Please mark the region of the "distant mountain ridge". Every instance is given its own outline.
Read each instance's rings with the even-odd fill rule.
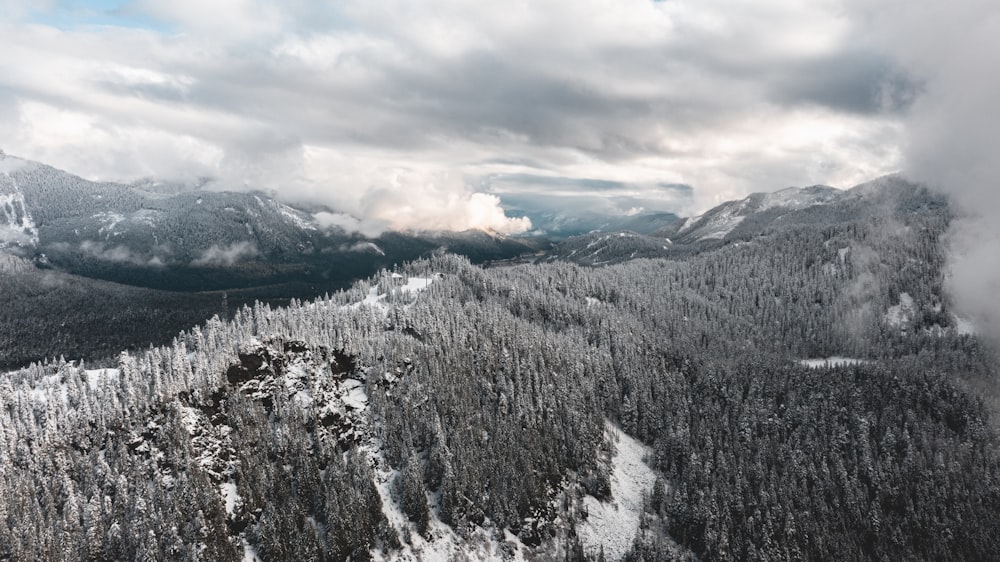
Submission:
[[[393,232],[372,239],[337,227],[322,228],[311,213],[284,204],[262,193],[223,192],[165,186],[146,180],[132,185],[107,182],[92,182],[40,163],[0,154],[0,248],[31,258],[47,266],[90,277],[143,286],[176,290],[206,290],[308,280],[340,286],[394,264],[415,259],[442,246],[476,261],[508,258],[537,250],[537,243],[484,232],[435,233]]]
[[[677,222],[680,218],[675,214],[668,212],[643,212],[625,215],[612,215],[594,212],[577,212],[571,213],[533,212],[524,214],[531,220],[534,235],[558,239],[563,239],[598,232],[611,232],[628,231],[644,234],[649,234]]]
[[[673,257],[709,250],[730,243],[743,241],[796,226],[841,224],[873,217],[887,218],[916,214],[948,215],[948,203],[944,196],[929,191],[926,187],[895,174],[881,177],[845,190],[819,185],[800,188],[793,187],[774,192],[752,194],[742,199],[723,203],[700,215],[683,219],[650,233],[630,232],[615,234],[595,233],[567,239],[549,257],[587,265],[606,265],[638,258]]]

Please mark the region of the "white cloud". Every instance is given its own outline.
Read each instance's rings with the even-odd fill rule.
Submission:
[[[527,227],[523,221],[503,216],[497,197],[475,193],[484,178],[496,174],[533,174],[645,184],[680,183],[695,187],[682,212],[697,212],[721,200],[797,184],[826,183],[844,185],[898,168],[899,111],[884,111],[882,61],[855,38],[856,23],[838,2],[702,0],[551,0],[543,2],[475,3],[457,0],[351,0],[335,4],[233,0],[210,2],[146,0],[128,6],[135,14],[163,24],[157,29],[94,26],[60,29],[26,22],[25,10],[0,25],[6,46],[0,53],[0,120],[14,126],[0,128],[0,145],[12,153],[44,161],[91,178],[126,179],[151,175],[169,179],[214,176],[222,188],[266,188],[289,200],[307,200],[359,218],[359,228],[487,228],[510,233]]]
[[[227,246],[213,245],[207,249],[196,259],[192,261],[192,265],[197,266],[230,266],[236,263],[259,255],[259,250],[254,242],[240,241]]]
[[[1000,77],[995,70],[1000,67],[1000,4],[983,0],[969,0],[958,3],[944,3],[927,0],[904,2],[897,0],[880,0],[876,2],[854,2],[852,8],[865,23],[869,41],[894,57],[922,83],[922,90],[904,120],[906,142],[902,152],[903,165],[908,174],[951,194],[959,206],[960,214],[949,236],[950,256],[948,286],[962,314],[976,317],[985,333],[1000,342],[1000,302],[995,297],[1000,286],[1000,254],[996,251],[1000,240],[1000,160],[996,157],[1000,142],[1000,113],[995,109],[1000,95]]]

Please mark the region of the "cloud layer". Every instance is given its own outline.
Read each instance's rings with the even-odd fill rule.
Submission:
[[[996,157],[1000,142],[1000,112],[996,111],[1000,93],[1000,8],[996,2],[969,0],[958,3],[942,3],[931,0],[909,1],[881,0],[852,6],[874,45],[890,56],[923,87],[903,121],[906,132],[902,163],[910,177],[926,182],[952,195],[960,209],[950,235],[949,287],[962,313],[975,319],[980,329],[1000,343],[1000,262],[1000,158]]]
[[[458,1],[346,0],[339,2],[139,0],[77,16],[56,1],[41,10],[33,3],[4,0],[6,20],[0,22],[6,48],[0,51],[0,145],[12,153],[50,163],[91,178],[127,180],[143,176],[178,179],[212,176],[222,188],[268,188],[287,200],[322,204],[357,218],[362,228],[486,228],[513,233],[529,225],[503,214],[498,193],[485,194],[491,177],[513,176],[546,178],[566,192],[596,179],[629,186],[690,185],[694,190],[681,201],[673,194],[629,206],[689,213],[750,192],[818,182],[844,186],[899,168],[902,115],[916,97],[916,83],[879,44],[861,38],[867,29],[854,7],[838,2],[703,0],[558,0],[494,3]]]

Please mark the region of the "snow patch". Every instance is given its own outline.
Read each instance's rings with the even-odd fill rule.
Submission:
[[[117,229],[118,225],[126,220],[126,216],[113,212],[103,212],[92,216],[99,221],[102,225],[99,229],[98,233],[107,235],[118,234]]]
[[[85,370],[88,385],[91,390],[97,390],[102,384],[107,384],[113,381],[117,381],[120,376],[120,370],[113,368],[105,368],[107,369]]]
[[[966,319],[954,314],[952,314],[955,329],[958,335],[977,335],[977,329],[974,323],[970,320]]]
[[[425,290],[436,280],[441,278],[441,274],[435,274],[429,277],[412,277],[407,278],[405,283],[393,287],[390,291],[398,294],[402,293],[414,298],[421,292]],[[363,306],[386,313],[387,313],[390,307],[384,302],[389,296],[389,294],[380,292],[378,285],[370,288],[368,293],[362,301],[348,305],[347,308],[356,309]],[[404,277],[398,274],[393,274],[392,279],[397,282],[401,282]]]
[[[722,239],[735,229],[745,219],[745,215],[738,214],[746,208],[749,200],[744,200],[741,202],[725,206],[715,213],[708,216],[707,218],[703,215],[697,218],[700,225],[696,230],[699,240]],[[689,226],[685,224],[685,228]]]
[[[341,399],[346,406],[358,410],[362,410],[366,408],[368,403],[368,396],[362,383],[355,379],[346,379],[340,387],[347,392],[341,395]]]
[[[257,552],[256,548],[249,544],[245,538],[242,539],[242,544],[244,552],[243,558],[243,562],[263,562],[259,556]]]
[[[230,481],[220,484],[220,491],[223,498],[226,512],[228,516],[232,516],[235,514],[237,506],[242,505],[242,497],[238,494],[236,484],[231,479]]]
[[[382,510],[389,524],[400,538],[403,545],[401,550],[385,551],[377,549],[371,552],[375,561],[395,562],[446,561],[457,560],[486,562],[500,560],[525,561],[524,552],[526,548],[519,539],[508,531],[504,532],[504,541],[497,540],[493,532],[478,526],[469,530],[466,538],[462,538],[438,518],[431,497],[427,537],[420,535],[415,525],[411,523],[390,491],[400,472],[388,467],[381,450],[381,444],[376,438],[363,448],[368,452],[375,476],[374,482],[382,503]]]
[[[606,438],[615,443],[615,452],[612,458],[611,488],[612,498],[607,504],[589,495],[583,498],[589,515],[587,519],[576,527],[586,554],[596,557],[603,546],[607,560],[621,560],[630,548],[642,516],[644,495],[651,493],[655,480],[655,473],[643,460],[652,454],[650,449],[609,423],[605,431]]]
[[[303,230],[318,230],[316,223],[312,220],[305,218],[309,216],[299,212],[292,208],[282,204],[274,202],[279,212],[286,218],[291,221],[294,225]]]
[[[889,308],[885,315],[885,320],[890,326],[898,328],[903,328],[911,322],[916,312],[915,302],[908,293],[901,292],[899,296],[899,304],[893,306]]]
[[[38,246],[38,233],[37,226],[28,210],[25,197],[14,184],[15,193],[7,194],[0,194],[0,242],[11,242],[21,245],[27,245]]]
[[[843,357],[839,356],[832,356],[825,358],[804,359],[797,361],[802,365],[811,368],[830,368],[842,366],[847,366],[867,364],[872,361],[863,359]]]
[[[679,227],[678,232],[679,234],[684,232],[688,230],[694,226],[694,224],[702,218],[702,215],[697,215],[699,216],[689,217],[684,219]]]

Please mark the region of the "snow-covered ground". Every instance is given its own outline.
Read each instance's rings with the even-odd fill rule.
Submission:
[[[116,368],[105,368],[107,369],[86,370],[87,383],[92,390],[96,390],[103,384],[107,384],[113,381],[117,382],[117,381],[120,376],[120,370]]]
[[[4,219],[0,228],[0,242],[14,242],[20,244],[38,246],[38,228],[28,210],[23,193],[18,192],[11,194],[0,194],[0,216]]]
[[[862,359],[837,356],[833,356],[825,358],[804,359],[797,361],[802,365],[812,368],[829,368],[833,367],[857,365],[870,363],[870,361]]]
[[[606,429],[606,437],[616,444],[612,461],[611,485],[612,498],[607,504],[587,495],[584,500],[588,513],[588,519],[577,526],[578,534],[587,554],[596,558],[602,546],[607,560],[620,560],[630,548],[640,523],[643,509],[643,496],[651,494],[655,479],[655,473],[643,460],[651,454],[650,449],[609,423]]]
[[[220,492],[223,498],[227,515],[231,516],[235,514],[238,505],[242,503],[242,499],[237,491],[237,487],[234,481],[230,480],[220,485]]]
[[[504,540],[499,540],[492,531],[479,527],[471,530],[467,539],[456,534],[452,528],[440,521],[436,511],[436,498],[429,495],[430,517],[426,537],[419,534],[414,524],[410,522],[392,493],[392,486],[400,472],[389,469],[384,459],[379,441],[373,438],[365,448],[375,469],[375,482],[382,504],[382,510],[389,524],[396,532],[403,544],[402,549],[390,551],[374,550],[372,554],[375,561],[398,562],[430,562],[460,560],[471,562],[504,560],[524,562],[526,548],[517,537],[508,531],[504,533]]]
[[[901,292],[899,296],[899,303],[889,308],[885,315],[885,320],[890,326],[898,328],[903,328],[911,321],[915,314],[917,309],[913,299],[907,292]]]
[[[744,208],[745,203],[734,207],[728,207],[716,214],[708,218],[708,220],[698,228],[700,240],[722,239],[738,226],[746,217],[735,214]]]
[[[247,542],[245,538],[241,540],[244,551],[243,562],[263,562],[259,556],[255,547],[254,547]]]
[[[429,277],[408,277],[405,283],[392,288],[392,291],[406,294],[413,298],[422,291],[426,289],[438,278],[440,274],[436,274]],[[385,302],[389,295],[379,291],[379,285],[370,288],[366,296],[362,301],[349,305],[349,308],[357,308],[365,306],[371,309],[383,312],[388,312],[389,307]],[[398,274],[393,274],[393,279],[402,279],[402,276]]]
[[[960,335],[977,335],[977,329],[974,323],[970,320],[953,314],[954,325],[956,332]]]

